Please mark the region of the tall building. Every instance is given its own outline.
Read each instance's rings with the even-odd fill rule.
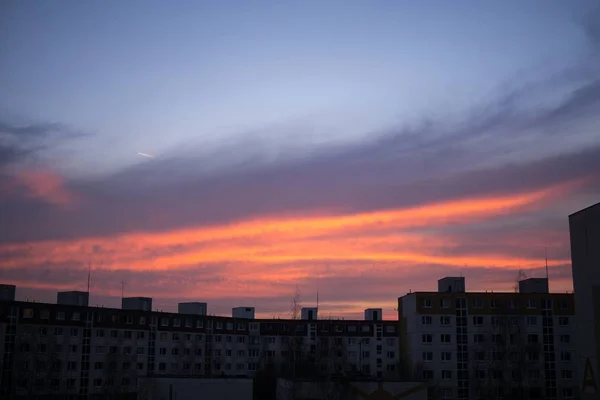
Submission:
[[[438,292],[413,292],[398,298],[398,312],[400,332],[400,360],[406,360],[404,368],[414,379],[421,378],[429,381],[437,390],[441,399],[486,399],[493,398],[516,399],[569,399],[574,397],[577,391],[574,370],[574,300],[572,294],[560,293],[548,293],[547,279],[529,279],[519,282],[519,292],[466,292],[465,279],[461,277],[450,277],[438,280]]]
[[[572,268],[575,297],[575,302],[577,309],[576,319],[577,367],[580,380],[579,385],[582,399],[600,399],[600,277],[600,202],[569,216]]]

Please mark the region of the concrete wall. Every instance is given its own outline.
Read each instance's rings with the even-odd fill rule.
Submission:
[[[138,379],[139,385],[139,398],[151,400],[190,400],[194,399],[211,400],[252,400],[253,396],[253,379],[238,379],[234,378],[230,379],[220,378],[215,379],[166,377],[160,378],[145,378]]]
[[[569,216],[572,264],[575,296],[576,350],[574,357],[577,363],[577,376],[582,399],[600,399],[600,358],[598,352],[600,348],[600,249],[600,203]],[[586,380],[590,383],[595,382],[596,390],[590,385],[583,385]],[[595,297],[594,291],[598,293]]]

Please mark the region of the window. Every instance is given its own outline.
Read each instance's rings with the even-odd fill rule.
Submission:
[[[133,324],[134,320],[133,321],[133,316],[129,315],[127,316],[126,317],[126,324]]]
[[[483,316],[474,316],[473,319],[473,325],[479,326],[483,325],[484,321]]]
[[[111,330],[110,333],[111,338],[118,338],[118,331],[116,330]]]
[[[140,362],[139,361],[136,365],[136,369],[139,370],[143,370],[144,368],[144,364]]]
[[[513,309],[517,309],[518,307],[518,302],[515,300],[510,300],[510,308]]]
[[[444,298],[440,300],[440,304],[441,308],[448,308],[450,307],[450,303],[449,299]]]
[[[144,339],[145,335],[145,332],[143,331],[138,331],[137,334],[137,339]]]
[[[562,310],[568,309],[568,302],[565,300],[561,300],[559,304],[559,308]]]
[[[166,349],[165,347],[161,347],[159,350],[159,355],[166,355]]]
[[[195,334],[195,339],[197,342],[201,342],[203,339],[203,335],[201,334],[197,334],[196,336]]]
[[[132,347],[128,346],[127,346],[123,348],[123,354],[127,355],[131,355],[132,351]]]
[[[386,344],[389,346],[395,346],[396,344],[396,342],[394,338],[387,338],[386,340]]]
[[[452,371],[450,370],[442,370],[441,375],[443,380],[448,380],[452,379]]]
[[[563,398],[573,398],[573,389],[571,388],[563,388],[562,390]]]
[[[527,319],[527,325],[532,326],[536,326],[537,324],[537,317],[535,316],[528,316]]]
[[[79,321],[80,319],[80,313],[78,312],[73,312],[72,316],[72,320],[75,321]]]
[[[391,359],[395,358],[395,352],[393,351],[388,351],[387,354],[387,358]]]
[[[441,356],[442,361],[451,361],[452,357],[452,353],[450,352],[443,352],[442,351]]]
[[[202,364],[200,363],[196,363],[194,364],[194,368],[196,371],[200,371],[202,368]]]
[[[164,317],[162,318],[161,319],[161,326],[168,326],[169,324],[169,319],[165,317]]]
[[[237,339],[237,343],[245,343],[245,337],[243,336],[238,336]]]
[[[77,328],[71,328],[71,336],[78,336],[79,332],[79,329]]]
[[[103,337],[104,337],[104,330],[100,329],[96,330],[96,337],[100,338]]]
[[[172,355],[178,355],[179,353],[178,348],[173,348],[172,351]]]
[[[184,355],[190,355],[191,353],[191,349],[187,348],[185,348],[184,351]]]
[[[67,380],[67,387],[70,388],[74,388],[75,386],[76,380],[72,378],[68,379]]]
[[[478,369],[474,372],[476,373],[476,378],[482,380],[486,378],[486,370]]]
[[[429,343],[429,344],[433,342],[433,336],[430,334],[423,334],[422,337],[422,343]]]
[[[109,351],[110,354],[116,354],[118,352],[118,348],[115,346],[110,346]]]
[[[125,331],[124,334],[124,338],[127,339],[131,339],[132,337],[132,331]]]
[[[54,335],[57,336],[62,336],[63,334],[63,328],[61,327],[55,327],[54,331]]]
[[[473,307],[476,308],[483,308],[483,300],[481,299],[473,299]]]
[[[431,299],[422,299],[422,301],[421,303],[423,308],[430,308],[432,307],[432,303]]]
[[[540,370],[536,369],[533,369],[528,371],[528,375],[529,379],[533,380],[537,380],[540,379]]]
[[[431,370],[423,370],[422,375],[424,380],[428,380],[433,379],[433,371]]]
[[[43,319],[49,319],[49,316],[50,314],[48,310],[42,310],[40,313],[40,318]]]
[[[96,354],[104,354],[105,350],[104,346],[96,346],[95,350]]]
[[[139,319],[139,324],[141,325],[145,325],[146,323],[146,318],[143,316],[142,315]]]
[[[162,372],[166,371],[166,363],[162,362],[160,364],[159,362],[158,369],[161,373]]]
[[[250,326],[250,330],[253,331],[258,331],[259,329],[259,324],[257,323],[251,323]]]
[[[24,309],[22,314],[23,318],[33,318],[34,314],[34,313],[33,309]]]
[[[501,305],[499,300],[497,299],[494,299],[490,300],[490,307],[493,308],[500,308]]]
[[[395,333],[396,331],[396,327],[392,325],[387,325],[386,328],[386,332],[389,333]]]
[[[562,379],[572,379],[573,377],[573,375],[572,370],[563,370],[562,369],[561,374]]]
[[[570,343],[570,335],[566,334],[562,334],[561,336],[560,334],[560,343],[566,344]]]
[[[475,351],[475,360],[478,361],[484,361],[485,359],[485,352],[481,351],[477,351],[476,353]]]
[[[93,381],[94,386],[97,387],[101,387],[102,385],[102,379],[100,378],[95,378]]]
[[[485,341],[485,336],[482,334],[475,334],[473,335],[474,343],[484,343]]]
[[[232,341],[232,337],[231,335],[227,335],[226,337],[226,341],[227,343],[231,343]]]
[[[226,349],[226,357],[231,357],[232,355],[232,351],[228,349],[227,351]]]
[[[145,350],[143,347],[137,347],[136,353],[139,355],[143,355]]]
[[[535,309],[537,307],[537,303],[536,300],[532,299],[529,299],[527,303],[527,308],[531,309]]]
[[[539,343],[539,339],[538,335],[534,334],[530,334],[527,336],[527,340],[528,344],[535,344]]]
[[[173,333],[172,334],[172,340],[174,341],[178,341],[179,339],[179,333],[175,332]]]
[[[163,341],[167,340],[168,334],[165,332],[160,332],[159,337],[160,340]]]
[[[70,360],[67,364],[67,370],[72,371],[76,370],[77,368],[77,362],[71,361]]]
[[[222,356],[221,355],[221,350],[219,349],[215,350],[214,351],[214,355],[218,357]]]
[[[454,398],[452,388],[441,388],[441,399],[444,400],[449,400]]]
[[[56,318],[58,320],[64,320],[65,318],[65,313],[61,311],[59,311],[58,313],[57,311]]]
[[[233,330],[233,323],[231,322],[227,322],[226,325],[226,329],[229,330]]]
[[[362,353],[362,357],[365,358],[369,358],[370,356],[370,352],[368,351],[363,351]]]
[[[216,325],[216,329],[222,329],[223,327],[223,326],[222,322],[217,322]]]
[[[451,317],[447,316],[441,316],[440,319],[440,324],[443,326],[450,326],[451,324]]]
[[[422,354],[422,358],[424,362],[432,362],[433,360],[433,352],[423,352]]]
[[[203,328],[204,324],[204,321],[202,320],[197,320],[196,323],[196,328]]]
[[[185,339],[188,343],[189,342],[192,340],[192,335],[190,334],[185,334]]]
[[[78,346],[76,345],[69,345],[69,352],[72,353],[77,353],[78,349]]]
[[[422,324],[425,325],[431,325],[432,323],[432,317],[430,316],[422,316]]]
[[[174,327],[178,327],[180,326],[180,322],[181,322],[179,318],[174,318],[173,321],[173,325]]]
[[[441,336],[440,334],[440,339],[441,343],[447,343],[445,344],[451,343],[451,335],[449,334],[442,334]]]
[[[567,317],[559,317],[559,325],[562,326],[568,326],[569,324],[569,318]]]

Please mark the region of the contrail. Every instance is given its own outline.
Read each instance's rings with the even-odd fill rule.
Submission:
[[[136,154],[151,158],[154,158],[154,156],[146,153],[139,152]]]

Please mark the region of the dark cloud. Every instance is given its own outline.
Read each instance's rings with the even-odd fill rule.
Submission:
[[[502,102],[496,107],[484,107],[457,126],[445,128],[441,122],[432,122],[386,134],[377,140],[272,164],[250,164],[245,167],[211,175],[193,174],[201,169],[193,158],[166,157],[133,167],[114,175],[91,181],[70,182],[69,189],[87,199],[78,209],[59,215],[49,206],[43,206],[18,199],[2,204],[10,212],[5,222],[10,229],[0,232],[0,240],[18,240],[116,233],[138,230],[155,230],[228,221],[257,215],[318,209],[330,209],[348,212],[408,206],[463,197],[530,190],[577,178],[600,176],[600,145],[591,145],[584,140],[576,150],[560,151],[560,144],[543,151],[555,140],[576,143],[600,114],[600,85],[595,81],[580,87],[557,106],[534,113],[518,113]],[[572,126],[571,134],[557,139],[546,134],[547,130],[559,124]],[[520,135],[533,127],[536,132],[523,149]],[[228,152],[235,154],[239,148],[234,145]],[[494,165],[489,165],[488,159],[495,159]]]
[[[21,125],[13,124],[0,120],[0,168],[25,161],[34,155],[55,145],[60,141],[79,137],[81,134],[75,132],[64,125],[57,123],[29,124]]]

